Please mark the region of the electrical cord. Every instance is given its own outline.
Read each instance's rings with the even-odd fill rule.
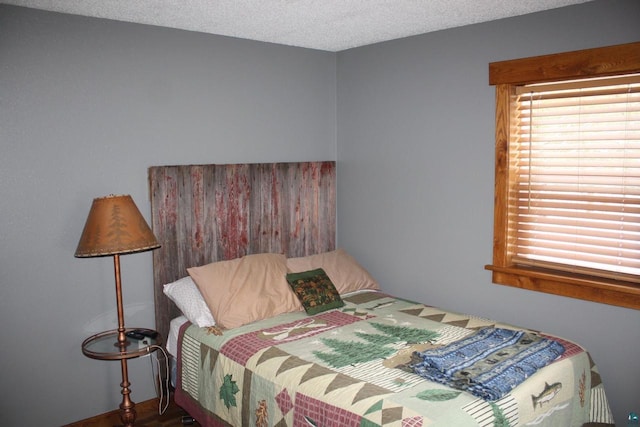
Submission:
[[[156,354],[152,354],[151,360],[152,375],[156,389],[156,394],[159,399],[158,410],[159,415],[163,415],[166,411],[170,403],[169,384],[170,371],[169,364],[169,358],[167,353],[160,345],[150,345],[147,350],[151,353],[153,349],[157,349],[163,353],[165,362],[165,377],[164,384],[162,384],[162,377],[160,369],[161,369],[160,361]],[[158,381],[155,381],[156,376],[155,369],[154,369],[157,365],[157,375]],[[163,402],[165,399],[165,389],[166,391],[166,401],[163,407]]]

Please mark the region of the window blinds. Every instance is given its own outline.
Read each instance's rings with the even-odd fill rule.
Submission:
[[[515,264],[538,266],[611,278],[640,282],[640,74],[621,77],[520,86],[517,91],[516,128],[509,145],[511,166],[515,172],[510,194],[509,234],[511,238],[509,251]]]

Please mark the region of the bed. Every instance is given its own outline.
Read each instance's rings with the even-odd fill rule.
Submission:
[[[156,327],[165,339],[175,367],[175,401],[204,426],[515,426],[519,425],[570,426],[614,425],[598,368],[586,350],[570,340],[472,315],[452,312],[395,296],[391,287],[380,284],[344,249],[336,247],[336,162],[309,162],[223,165],[163,166],[149,168],[153,231],[163,247],[153,253]]]

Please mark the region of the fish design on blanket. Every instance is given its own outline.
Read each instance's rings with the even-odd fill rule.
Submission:
[[[537,396],[531,395],[534,409],[536,408],[536,405],[542,406],[543,403],[547,403],[551,401],[560,391],[563,385],[559,382],[552,383],[551,385],[545,382],[545,386],[542,392]]]

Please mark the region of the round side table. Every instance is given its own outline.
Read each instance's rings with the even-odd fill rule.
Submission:
[[[127,360],[149,354],[157,350],[161,343],[159,332],[150,329],[142,328],[126,328],[124,331],[126,339],[123,343],[118,342],[118,338],[121,332],[120,330],[112,330],[99,333],[88,338],[82,343],[82,351],[84,355],[90,358],[101,360],[120,360],[122,375],[121,392],[123,399],[120,405],[120,417],[125,427],[133,427],[136,417],[135,404],[130,398],[130,384],[128,378]],[[142,331],[144,335],[139,339],[128,337],[126,333],[134,331]]]

